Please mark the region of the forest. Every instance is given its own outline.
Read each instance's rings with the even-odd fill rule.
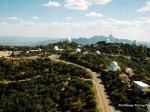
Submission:
[[[128,86],[131,85],[127,82],[122,82],[122,79],[118,76],[121,74],[126,74],[125,70],[127,69],[125,68],[132,68],[134,75],[130,78],[131,82],[137,80],[139,80],[146,83],[150,86],[150,69],[149,48],[147,48],[143,46],[127,45],[119,44],[108,44],[101,42],[97,43],[98,46],[92,45],[91,46],[87,45],[84,49],[84,51],[88,51],[89,53],[85,55],[82,53],[74,53],[76,54],[70,53],[64,53],[61,55],[61,59],[73,62],[91,69],[97,72],[101,73],[101,77],[100,77],[103,81],[108,93],[115,107],[120,109],[121,111],[126,112],[147,112],[146,106],[144,107],[124,108],[118,107],[119,104],[147,104],[150,100],[150,94],[143,96],[144,95],[138,93],[133,87],[134,86]],[[116,61],[121,68],[121,71],[111,72],[107,71],[107,69],[109,65],[112,61]],[[123,49],[121,53],[116,49],[119,47],[113,47],[116,46],[116,45]],[[99,55],[93,52],[97,50],[101,51],[101,54]],[[141,56],[140,54],[142,50],[138,50],[143,48],[143,53]],[[128,52],[129,50],[128,54],[125,54],[127,50]],[[125,47],[120,47],[123,46]]]
[[[17,60],[1,58],[0,61],[0,111],[9,112],[49,112],[59,112],[57,111],[64,112],[81,112],[79,111],[86,112],[96,112],[97,104],[95,97],[95,94],[93,90],[93,85],[92,81],[91,76],[87,71],[81,68],[75,66],[69,65],[59,62],[54,62],[47,58],[42,59],[42,58],[30,60],[24,59]],[[91,81],[89,80],[84,80],[87,79],[91,79]]]
[[[56,54],[60,55],[60,59],[75,63],[84,67],[101,74],[99,78],[103,81],[106,91],[110,98],[116,108],[124,112],[147,112],[146,107],[123,108],[118,106],[120,104],[125,104],[123,103],[132,104],[130,103],[139,104],[147,104],[150,100],[149,94],[144,96],[138,93],[131,84],[131,82],[140,80],[141,81],[150,85],[150,48],[142,45],[132,45],[120,43],[113,43],[99,42],[95,44],[89,45],[79,45],[73,42],[72,43],[62,42],[57,42],[59,43],[50,44],[46,46],[24,47],[18,47],[0,46],[0,50],[23,51],[17,55],[11,55],[10,58],[0,58],[0,82],[1,87],[0,92],[1,96],[0,101],[0,109],[6,111],[10,111],[10,107],[14,111],[63,111],[77,112],[81,111],[90,112],[95,112],[97,103],[95,99],[95,95],[93,90],[93,86],[91,76],[88,72],[81,68],[56,62],[51,61],[48,57],[52,54]],[[119,75],[122,74],[128,75],[125,73],[126,68],[132,68],[134,75],[130,77],[130,82],[123,82]],[[120,67],[122,71],[111,72],[107,70],[108,66],[112,61],[116,61]],[[30,57],[33,56],[38,56],[38,59],[34,60],[25,59],[24,57]],[[41,49],[41,51],[35,52],[25,53],[28,51],[33,49]],[[54,50],[54,46],[58,46],[63,51],[59,51]],[[76,53],[75,50],[76,48],[80,48],[81,52]],[[96,51],[100,51],[100,54],[96,54]],[[23,99],[28,99],[24,102]],[[83,79],[91,79],[91,80],[85,80]],[[84,54],[85,51],[88,54]]]

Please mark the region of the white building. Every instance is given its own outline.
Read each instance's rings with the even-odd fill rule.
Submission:
[[[96,51],[95,53],[99,55],[101,54],[100,51]]]
[[[68,43],[71,43],[72,41],[70,37],[67,37],[66,40]]]
[[[121,71],[121,68],[119,67],[117,62],[116,61],[112,61],[114,62],[111,62],[108,68],[109,71]]]
[[[38,49],[34,49],[28,51],[30,52],[35,52],[42,51],[40,48]]]
[[[58,46],[54,46],[54,50],[59,50]]]
[[[81,52],[81,49],[77,48],[76,51],[76,53]]]
[[[143,92],[145,94],[148,92],[150,92],[150,86],[145,83],[144,83],[141,81],[133,81],[133,84],[135,88],[141,92]]]
[[[131,73],[133,73],[132,69],[130,68],[126,68],[125,72],[128,74]]]
[[[104,42],[108,43],[111,41],[107,38],[108,39]]]
[[[90,52],[87,51],[83,52],[83,55],[90,54],[88,53]]]

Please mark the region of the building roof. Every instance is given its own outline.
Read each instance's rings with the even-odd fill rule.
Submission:
[[[133,81],[133,82],[142,87],[149,87],[149,85],[146,85],[148,84],[141,82],[143,81]]]

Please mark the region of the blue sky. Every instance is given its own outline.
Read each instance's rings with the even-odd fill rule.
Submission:
[[[69,36],[74,38],[81,37],[90,37],[96,35],[103,35],[108,36],[110,33],[119,38],[125,38],[129,39],[134,40],[134,39],[142,41],[148,40],[150,42],[149,34],[150,30],[150,0],[50,0],[52,1],[46,0],[0,0],[0,36],[26,36],[39,37],[60,38],[64,38]]]

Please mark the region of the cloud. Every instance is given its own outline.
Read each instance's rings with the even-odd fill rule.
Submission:
[[[74,38],[77,37],[91,37],[97,35],[109,35],[110,33],[114,35],[119,38],[124,38],[132,40],[144,41],[148,41],[150,42],[149,34],[150,24],[150,17],[141,17],[136,19],[130,20],[121,20],[123,21],[113,18],[104,19],[106,18],[100,18],[96,20],[95,19],[90,21],[71,22],[58,22],[46,23],[42,23],[34,21],[26,21],[22,20],[18,23],[15,24],[11,23],[10,25],[7,23],[0,22],[0,35],[12,35],[31,36],[36,36],[38,37],[43,36],[50,37],[50,36],[54,38],[66,37],[70,36]]]
[[[94,4],[99,4],[103,5],[108,3],[112,1],[110,0],[65,0],[65,4],[64,4],[66,8],[73,10],[87,10],[89,7],[90,6]]]
[[[94,12],[89,12],[91,13],[88,13],[84,16],[94,18],[103,17],[103,14]]]
[[[16,17],[9,17],[6,19],[11,20],[18,20],[18,18]]]
[[[139,12],[145,12],[150,11],[150,1],[147,1],[143,7],[137,10]]]
[[[61,4],[57,2],[48,1],[50,2],[47,3],[42,5],[45,7],[57,7],[61,6]]]
[[[27,21],[21,20],[18,26],[17,24],[18,29],[19,28],[39,28],[39,29],[47,26],[46,25],[46,24],[38,22],[32,21]]]
[[[40,18],[35,16],[33,17],[32,18],[32,19],[37,20]]]
[[[69,20],[73,20],[75,18],[71,17],[66,17],[65,19]]]
[[[0,27],[5,27],[9,25],[9,24],[4,22],[0,22]]]
[[[103,5],[108,3],[112,1],[113,0],[85,0],[91,3],[92,4],[102,4]]]
[[[92,3],[90,3],[85,0],[66,0],[65,3],[65,7],[69,9],[76,10],[87,10],[88,8],[91,4]]]

